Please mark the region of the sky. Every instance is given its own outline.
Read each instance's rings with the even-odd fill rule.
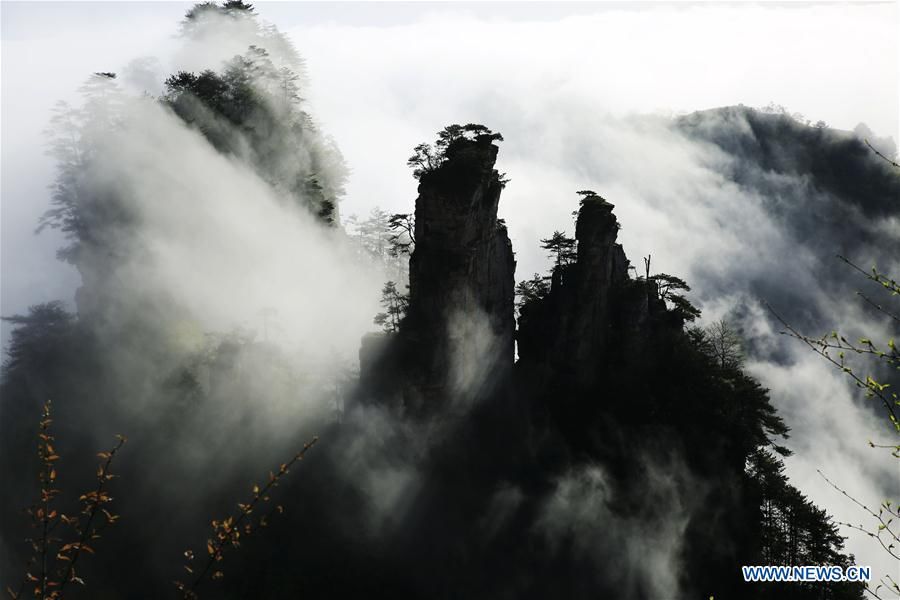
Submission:
[[[863,121],[879,136],[900,137],[900,11],[895,3],[259,3],[257,12],[289,35],[306,61],[309,88],[303,92],[321,129],[335,139],[352,171],[341,213],[364,215],[376,205],[392,212],[412,212],[417,185],[405,163],[413,147],[449,123],[481,122],[504,135],[497,167],[512,179],[500,202],[518,260],[517,280],[549,267],[537,241],[557,229],[574,233],[570,213],[577,205],[576,189],[593,188],[613,203],[623,227],[619,237],[633,263],[652,253],[660,271],[685,275],[689,282],[703,269],[733,274],[734,265],[754,261],[756,268],[776,271],[788,251],[776,226],[740,200],[708,206],[722,194],[722,183],[706,169],[698,149],[668,135],[657,125],[671,116],[724,105],[764,106],[772,103],[846,131]],[[132,59],[153,55],[165,65],[174,60],[173,32],[190,3],[28,3],[2,2],[2,113],[0,193],[0,315],[18,314],[34,303],[62,299],[71,306],[78,273],[53,257],[62,240],[54,231],[33,235],[39,217],[48,207],[54,165],[44,154],[43,132],[55,101],[76,99],[78,85],[93,71],[122,71]],[[766,364],[749,365],[768,387],[795,433],[788,469],[797,486],[838,515],[853,517],[814,472],[827,465],[837,477],[878,495],[874,482],[892,472],[868,465],[863,451],[849,444],[869,432],[872,418],[851,403],[848,390],[808,356],[787,370]],[[721,290],[694,289],[709,316],[723,315]],[[851,539],[851,549],[861,558],[877,560],[861,540]]]

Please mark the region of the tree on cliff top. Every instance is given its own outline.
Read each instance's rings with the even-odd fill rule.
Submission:
[[[195,5],[185,13],[185,19],[182,25],[183,28],[187,27],[201,18],[208,15],[218,15],[234,17],[241,16],[254,16],[254,8],[252,4],[246,3],[241,0],[228,0],[220,5],[215,2],[207,2],[199,3]]]
[[[607,202],[604,198],[592,190],[587,190],[577,190],[576,194],[582,197],[579,203],[583,204],[586,200],[595,198],[601,200],[599,201]]]
[[[488,145],[494,141],[503,141],[503,135],[493,132],[484,125],[470,123],[465,125],[453,124],[447,126],[437,133],[438,138],[433,146],[427,143],[421,143],[414,148],[414,153],[407,161],[407,165],[414,169],[414,175],[415,179],[421,179],[423,175],[436,171],[449,159],[456,155],[459,150],[474,143],[480,145]]]

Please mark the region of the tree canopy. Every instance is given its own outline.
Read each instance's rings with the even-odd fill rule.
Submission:
[[[558,268],[571,263],[576,259],[576,240],[565,235],[566,232],[554,231],[552,235],[548,238],[540,240],[541,247],[549,252],[548,256],[554,261],[554,268]]]
[[[502,135],[492,131],[484,125],[470,123],[465,125],[453,124],[447,126],[437,133],[437,139],[433,146],[427,143],[418,144],[414,149],[414,153],[407,161],[407,165],[414,169],[413,174],[416,179],[421,179],[424,175],[436,171],[448,160],[469,144],[483,145],[498,141],[503,141]]]

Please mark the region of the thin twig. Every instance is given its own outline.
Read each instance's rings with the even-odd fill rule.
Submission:
[[[898,420],[894,409],[891,400],[884,395],[881,390],[860,379],[853,371],[842,363],[837,361],[808,337],[801,334],[788,323],[765,301],[764,304],[789,332],[791,336],[804,342],[815,352],[849,375],[860,387],[869,390],[872,394],[877,396],[882,402],[889,414],[890,419],[895,428],[900,432],[900,420]]]
[[[868,139],[864,139],[865,143],[874,153],[887,162],[893,166],[893,167],[900,168],[900,164],[888,158],[872,146]]]
[[[113,476],[108,473],[114,457],[126,442],[126,438],[118,435],[118,444],[108,452],[100,454],[106,458],[105,462],[98,471],[97,476],[98,483],[95,491],[82,497],[89,501],[88,517],[77,544],[73,546],[74,550],[61,581],[59,591],[62,592],[68,582],[74,579],[74,568],[90,536],[95,532],[91,527],[96,516],[104,503],[104,486]]]
[[[883,511],[877,514],[871,509],[833,482],[819,470],[817,470],[820,476],[832,487],[865,511],[880,523],[876,534],[872,532],[860,525],[854,525],[849,523],[841,522],[840,524],[859,531],[877,540],[884,550],[893,557],[900,560],[900,556],[893,549],[895,544],[886,545],[881,538],[881,532],[886,531],[894,541],[900,542],[900,537],[897,532],[891,530],[890,526],[893,520],[895,514],[888,509],[891,518],[885,521],[883,515]]]
[[[861,292],[857,291],[857,295],[859,295],[865,301],[877,310],[888,316],[896,322],[900,324],[900,316],[899,316],[885,308],[881,305],[875,302]]]
[[[302,460],[306,452],[316,444],[319,438],[315,436],[296,453],[290,461],[281,465],[277,473],[270,473],[269,481],[261,488],[254,486],[254,496],[249,504],[239,503],[240,513],[237,519],[229,516],[224,522],[213,521],[213,525],[216,535],[206,543],[209,557],[204,567],[195,578],[190,587],[186,589],[184,584],[176,581],[176,585],[185,598],[193,599],[198,598],[196,590],[200,586],[215,563],[222,560],[225,548],[230,544],[237,547],[242,524],[249,516],[261,501],[268,501],[268,493],[290,469],[294,464]],[[193,571],[186,567],[189,572]],[[190,559],[190,554],[186,553]]]

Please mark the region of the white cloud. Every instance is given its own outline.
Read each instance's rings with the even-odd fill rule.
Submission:
[[[545,270],[548,263],[536,242],[554,229],[573,231],[570,213],[576,206],[575,189],[593,188],[613,202],[623,228],[619,235],[632,262],[652,252],[655,270],[680,274],[696,285],[698,277],[735,281],[730,300],[746,300],[743,281],[753,277],[792,281],[816,291],[809,269],[817,258],[797,245],[790,232],[766,214],[759,198],[726,181],[719,173],[724,157],[665,131],[663,123],[629,118],[636,113],[667,115],[724,105],[764,106],[772,101],[843,130],[865,121],[878,135],[895,135],[899,127],[897,5],[875,4],[646,6],[639,9],[597,7],[559,18],[524,20],[481,17],[477,8],[439,5],[414,22],[391,26],[345,25],[338,21],[297,27],[290,32],[309,62],[315,112],[336,138],[353,169],[345,212],[364,212],[374,203],[391,210],[411,210],[416,186],[403,162],[417,142],[428,141],[437,129],[451,122],[482,122],[506,135],[497,165],[513,179],[501,198],[501,216],[506,218],[518,260],[517,279]],[[841,520],[856,521],[861,517],[814,472],[819,467],[876,505],[892,465],[874,458],[866,444],[875,417],[858,406],[844,381],[798,347],[787,347],[797,362],[789,368],[766,363],[751,365],[794,430],[791,445],[798,454],[787,463],[793,482]],[[880,551],[859,535],[851,534],[848,549],[883,573],[889,567]],[[758,331],[769,326],[758,311],[744,325]],[[709,301],[722,300],[723,289],[702,289],[695,291]],[[708,302],[709,317],[719,317],[729,310]],[[517,4],[508,4],[504,12],[515,15]],[[844,323],[859,322],[844,311]]]
[[[497,166],[513,179],[500,202],[517,254],[519,279],[548,266],[536,242],[556,228],[571,231],[575,189],[594,188],[613,202],[624,228],[619,236],[633,262],[651,252],[658,269],[690,277],[699,269],[726,277],[738,266],[762,274],[778,268],[782,276],[803,277],[808,256],[792,247],[786,233],[764,215],[758,204],[725,182],[715,169],[716,154],[667,133],[661,124],[627,118],[634,113],[668,114],[730,104],[764,105],[772,101],[845,130],[864,120],[879,135],[896,135],[899,126],[897,4],[705,5],[580,6],[571,12],[508,3],[499,11],[463,5],[433,5],[406,18],[395,5],[389,11],[397,20],[377,18],[377,25],[319,18],[290,31],[308,66],[312,86],[306,94],[325,130],[335,136],[353,171],[343,212],[365,214],[375,203],[389,210],[411,210],[417,187],[404,163],[413,146],[449,122],[483,122],[506,135]],[[53,170],[42,153],[41,134],[55,100],[69,98],[88,72],[118,69],[134,57],[161,52],[165,61],[171,33],[187,4],[147,8],[137,3],[78,4],[57,12],[36,4],[3,6],[2,235],[3,315],[24,310],[29,303],[63,297],[76,285],[74,274],[51,259],[59,237],[29,234],[49,200],[44,188]],[[873,502],[879,491],[878,479],[891,476],[870,460],[864,434],[872,428],[871,415],[857,408],[845,384],[799,351],[794,366],[753,365],[794,430],[797,455],[787,466],[799,487],[844,520],[856,521],[856,514],[814,474],[818,467]],[[229,218],[227,204],[220,223],[238,238],[253,241],[252,224]],[[855,537],[850,547],[861,563],[881,564],[877,550]],[[272,14],[292,16],[325,9],[300,4],[272,7]],[[176,246],[159,246],[162,259],[191,240],[176,236]],[[195,269],[203,277],[215,272],[215,266],[205,262]],[[253,260],[263,249],[251,243],[246,259]],[[309,240],[291,240],[291,249],[298,250]],[[263,214],[263,223],[285,233]],[[535,17],[514,19],[520,10]],[[710,314],[727,309],[709,304]]]

